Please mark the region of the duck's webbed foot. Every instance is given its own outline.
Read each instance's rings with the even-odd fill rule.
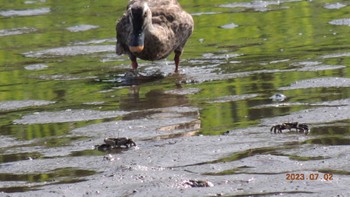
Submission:
[[[138,64],[137,59],[134,55],[130,55],[129,57],[131,61],[131,63],[132,69],[126,72],[124,76],[126,80],[132,80],[136,79],[140,77],[141,77],[143,76],[139,73],[137,67],[138,69]]]
[[[144,77],[142,74],[141,75],[137,69],[130,69],[130,70],[125,72],[124,77],[126,80],[133,80],[138,79]]]

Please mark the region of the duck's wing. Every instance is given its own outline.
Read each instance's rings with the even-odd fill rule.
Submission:
[[[118,55],[125,54],[129,53],[128,44],[127,46],[127,41],[131,26],[127,15],[125,13],[119,21],[117,21],[116,28],[116,37],[117,41],[116,46],[116,52]]]
[[[175,37],[171,38],[175,40],[175,45],[173,50],[179,47],[180,47],[182,51],[182,48],[192,33],[194,28],[194,22],[192,16],[183,10],[181,6],[176,2],[178,1],[172,1],[173,3],[168,6],[160,6],[156,9],[157,8],[151,8],[152,12],[152,21],[154,25],[158,25],[168,29],[172,31],[174,36]]]

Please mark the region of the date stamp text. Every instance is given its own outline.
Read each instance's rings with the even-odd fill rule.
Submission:
[[[312,173],[308,174],[304,173],[286,173],[286,180],[292,180],[290,181],[297,180],[309,180],[313,181],[315,180],[332,181],[333,179],[333,174],[329,173]]]

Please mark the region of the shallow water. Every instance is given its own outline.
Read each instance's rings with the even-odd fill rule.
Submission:
[[[230,1],[226,0],[214,1],[180,1],[184,8],[194,16],[195,30],[186,46],[181,62],[179,75],[172,74],[174,67],[173,54],[166,60],[154,62],[140,61],[140,71],[145,77],[136,81],[127,80],[125,76],[131,66],[127,56],[115,56],[115,21],[124,12],[126,1],[94,1],[6,0],[0,3],[0,191],[13,195],[76,196],[93,195],[112,196],[116,193],[123,195],[150,196],[181,196],[246,195],[271,195],[275,194],[315,196],[326,195],[348,196],[350,147],[350,41],[348,37],[350,18],[347,18],[350,7],[349,1],[312,1],[290,0],[268,1],[254,0]],[[93,149],[94,145],[103,143],[104,137],[131,137],[137,144],[136,148],[105,153]],[[286,130],[281,134],[270,134],[270,129],[273,125],[295,121],[305,123],[312,129],[308,135]],[[191,179],[208,180],[215,185],[209,188],[186,188],[183,183]],[[303,174],[311,179],[305,180],[287,180],[287,174]],[[286,99],[280,102],[273,101],[270,97],[278,93],[285,95]],[[310,180],[318,173],[320,180]],[[334,180],[326,180],[331,175]]]

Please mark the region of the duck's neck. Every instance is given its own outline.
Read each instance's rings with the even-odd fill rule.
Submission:
[[[152,22],[151,22],[147,24],[148,25],[144,28],[145,38],[145,39],[149,38],[155,41],[162,42],[160,43],[166,42],[167,38],[167,34],[168,35],[166,31],[167,31],[164,27],[157,25],[152,24]]]
[[[155,33],[155,29],[153,24],[151,23],[153,22],[151,22],[147,23],[147,24],[144,28],[144,32],[147,34],[154,34]]]

